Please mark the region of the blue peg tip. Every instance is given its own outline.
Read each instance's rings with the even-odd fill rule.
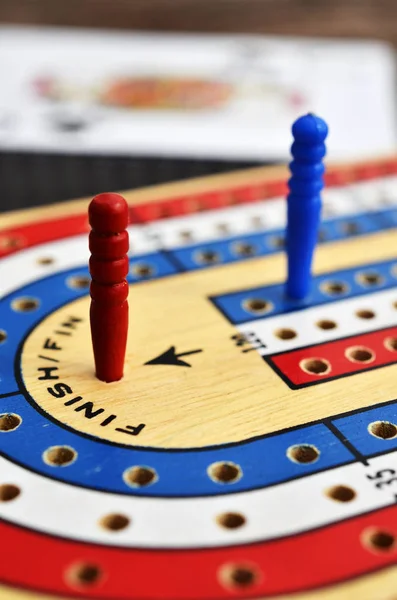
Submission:
[[[312,114],[308,114],[298,119],[292,126],[292,131],[294,139],[291,150],[293,160],[290,165],[291,175],[289,182],[290,192],[287,199],[288,212],[287,235],[288,273],[286,292],[289,297],[296,300],[302,300],[309,297],[311,286],[311,268],[314,250],[317,242],[321,208],[321,198],[320,193],[324,183],[323,178],[324,167],[322,161],[326,150],[324,142],[328,132],[327,124],[320,118]]]
[[[295,141],[305,144],[318,144],[323,142],[327,136],[328,132],[328,127],[325,121],[313,114],[310,113],[297,119],[292,126],[292,133]]]

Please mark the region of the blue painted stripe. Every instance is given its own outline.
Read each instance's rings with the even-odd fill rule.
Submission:
[[[323,424],[318,424],[234,445],[227,445],[201,449],[172,451],[129,447],[107,443],[97,438],[85,436],[61,426],[37,410],[21,395],[0,399],[0,413],[16,413],[23,419],[21,425],[13,431],[0,432],[0,452],[13,460],[34,471],[58,480],[85,487],[117,493],[149,496],[182,497],[221,494],[237,492],[263,487],[353,461],[354,457]],[[152,485],[142,488],[131,488],[123,481],[123,471],[135,465],[149,466],[157,472],[158,480]],[[242,472],[242,477],[234,483],[222,484],[212,480],[207,471],[211,464],[224,461],[238,464]],[[43,454],[50,446],[67,445],[77,451],[77,459],[68,466],[50,466],[43,459]],[[298,444],[314,445],[319,451],[319,459],[312,463],[298,464],[287,457],[287,449]]]
[[[212,297],[212,301],[231,323],[237,324],[282,314],[328,303],[338,300],[361,296],[378,291],[392,288],[397,286],[397,272],[392,269],[397,265],[397,261],[391,260],[328,273],[313,277],[312,290],[311,295],[303,300],[293,300],[286,297],[284,283],[248,289]],[[250,303],[253,299],[267,302],[266,312],[261,311],[255,312]],[[366,275],[377,275],[379,280],[369,284],[364,282],[362,277]],[[330,287],[337,284],[341,286],[338,293],[330,291]]]
[[[397,448],[397,436],[389,439],[384,439],[371,434],[368,428],[373,423],[379,421],[392,423],[397,426],[397,401],[390,404],[367,409],[354,414],[333,420],[334,424],[339,430],[359,451],[362,455],[367,456],[379,453],[387,452]]]

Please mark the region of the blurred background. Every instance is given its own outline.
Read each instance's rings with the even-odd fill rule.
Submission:
[[[335,162],[394,154],[397,140],[395,82],[395,45],[397,41],[397,5],[391,0],[136,0],[0,0],[0,73],[2,84],[0,99],[0,211],[39,205],[111,190],[119,190],[288,160],[291,122],[300,114],[314,110],[330,124],[329,160]]]

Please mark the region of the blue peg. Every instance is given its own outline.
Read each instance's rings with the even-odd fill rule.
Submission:
[[[287,224],[287,239],[288,273],[286,288],[287,295],[294,299],[304,299],[310,294],[311,284],[311,268],[314,251],[317,242],[321,209],[321,191],[324,185],[323,176],[325,168],[322,161],[326,153],[326,148],[324,142],[328,132],[327,124],[320,118],[312,114],[308,114],[296,120],[292,127],[292,132],[294,140],[291,149],[293,160],[290,164],[291,177],[288,183],[289,187],[289,194],[287,200],[288,211]]]

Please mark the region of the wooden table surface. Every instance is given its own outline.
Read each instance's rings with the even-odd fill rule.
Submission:
[[[191,0],[67,0],[0,0],[0,21],[4,23],[21,23],[72,26],[183,31],[275,33],[323,36],[373,37],[397,43],[397,2],[393,0]]]

